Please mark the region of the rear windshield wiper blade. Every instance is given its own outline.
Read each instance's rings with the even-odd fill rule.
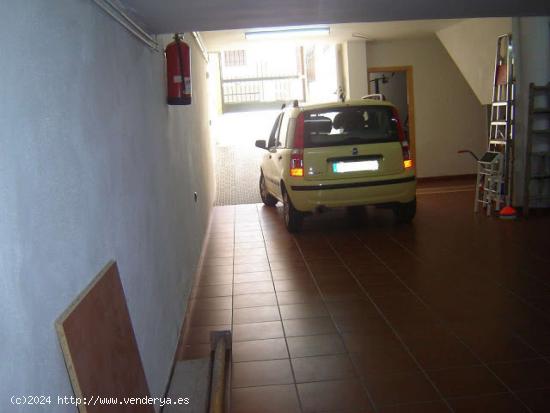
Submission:
[[[345,144],[352,144],[361,143],[365,141],[365,139],[358,137],[348,137],[342,142]]]
[[[369,137],[371,138],[363,137],[364,138],[356,137],[351,137],[346,139],[343,143],[346,144],[362,144],[377,143],[381,143],[397,141],[398,139],[391,136],[387,136]]]

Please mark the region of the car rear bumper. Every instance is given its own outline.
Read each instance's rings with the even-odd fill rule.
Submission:
[[[289,186],[289,194],[295,208],[300,211],[313,211],[320,207],[344,207],[348,206],[411,202],[415,198],[416,188],[416,179],[414,175],[402,176],[392,178],[340,183],[326,182],[313,184],[301,182]]]

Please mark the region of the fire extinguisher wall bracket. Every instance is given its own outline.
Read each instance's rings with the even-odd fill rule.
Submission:
[[[191,104],[191,86],[190,49],[187,43],[183,42],[177,32],[174,36],[174,41],[167,45],[165,50],[167,77],[167,103],[170,105],[187,105]]]

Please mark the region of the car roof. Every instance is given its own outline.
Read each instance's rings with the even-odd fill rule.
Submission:
[[[304,110],[311,110],[324,109],[337,108],[363,106],[389,106],[393,107],[392,103],[384,100],[370,99],[359,99],[357,100],[351,100],[343,102],[334,102],[319,104],[313,104],[301,106],[300,105],[299,109]]]
[[[292,106],[284,108],[283,111],[288,114],[292,118],[297,117],[301,112],[305,111],[326,110],[343,108],[347,107],[374,106],[379,106],[396,107],[390,102],[385,100],[371,99],[359,99],[355,100],[350,100],[343,102],[332,102],[317,104],[309,104],[297,106]]]

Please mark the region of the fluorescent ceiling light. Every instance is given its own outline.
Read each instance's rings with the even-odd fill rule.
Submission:
[[[330,28],[327,26],[310,26],[308,27],[291,27],[268,29],[262,29],[245,32],[245,37],[247,40],[258,39],[274,39],[298,37],[309,36],[321,36],[330,34]]]

